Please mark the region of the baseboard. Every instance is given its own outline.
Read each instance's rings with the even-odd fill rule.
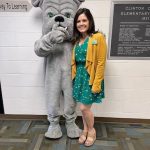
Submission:
[[[107,122],[111,123],[109,122],[114,123],[112,122],[117,123],[134,123],[138,124],[136,123],[150,124],[150,119],[145,119],[129,118],[119,118],[103,117],[95,117],[95,122]],[[14,114],[0,114],[0,120],[46,120],[47,118],[47,116],[45,115],[20,115],[16,114],[18,115]],[[77,118],[77,122],[79,120],[81,120],[81,116],[78,116]],[[63,117],[59,118],[63,121],[64,119]]]
[[[28,115],[24,114],[26,115],[18,114],[0,114],[0,120],[46,120],[47,118],[47,116],[45,115]]]
[[[130,124],[134,123],[139,124],[137,123],[141,124],[139,123],[146,124],[150,124],[150,119],[145,119],[131,118],[118,118],[104,117],[95,117],[95,123],[96,121],[103,122],[107,122],[112,123],[110,122],[114,123],[112,122],[119,123],[132,123]]]

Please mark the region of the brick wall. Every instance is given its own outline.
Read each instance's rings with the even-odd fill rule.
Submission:
[[[40,38],[41,34],[42,25],[41,12],[39,8],[32,8],[30,12],[26,13],[0,13],[0,78],[2,86],[2,90],[3,94],[5,111],[8,114],[46,114],[46,103],[44,98],[43,65],[43,59],[36,56],[33,50],[34,43],[36,39]],[[106,66],[105,77],[105,85],[106,97],[102,104],[94,105],[93,110],[96,116],[109,117],[136,118],[150,118],[150,103],[149,99],[150,95],[150,70],[148,66],[150,65],[150,60],[107,60]],[[108,43],[109,34],[110,14],[111,0],[85,0],[87,1],[80,6],[89,8],[92,12],[95,19],[96,28],[103,31],[106,35],[107,41]]]

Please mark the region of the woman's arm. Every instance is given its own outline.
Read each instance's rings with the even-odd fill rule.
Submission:
[[[106,56],[107,48],[106,44],[106,40],[104,36],[105,35],[100,34],[98,38],[97,52],[96,56],[97,55],[96,57],[97,61],[96,59],[97,63],[95,77],[92,87],[92,92],[95,93],[99,93],[101,90],[101,83],[104,78],[104,72],[105,66]]]

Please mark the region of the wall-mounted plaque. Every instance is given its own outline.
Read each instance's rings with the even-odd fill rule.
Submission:
[[[112,13],[111,20],[110,30],[109,49],[109,59],[149,59],[150,57],[150,1],[113,1],[112,4],[112,10],[111,15]]]

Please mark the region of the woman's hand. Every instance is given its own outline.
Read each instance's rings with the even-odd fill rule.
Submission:
[[[93,94],[97,94],[100,93],[101,90],[99,90],[93,89],[93,86],[92,88],[92,92]]]

